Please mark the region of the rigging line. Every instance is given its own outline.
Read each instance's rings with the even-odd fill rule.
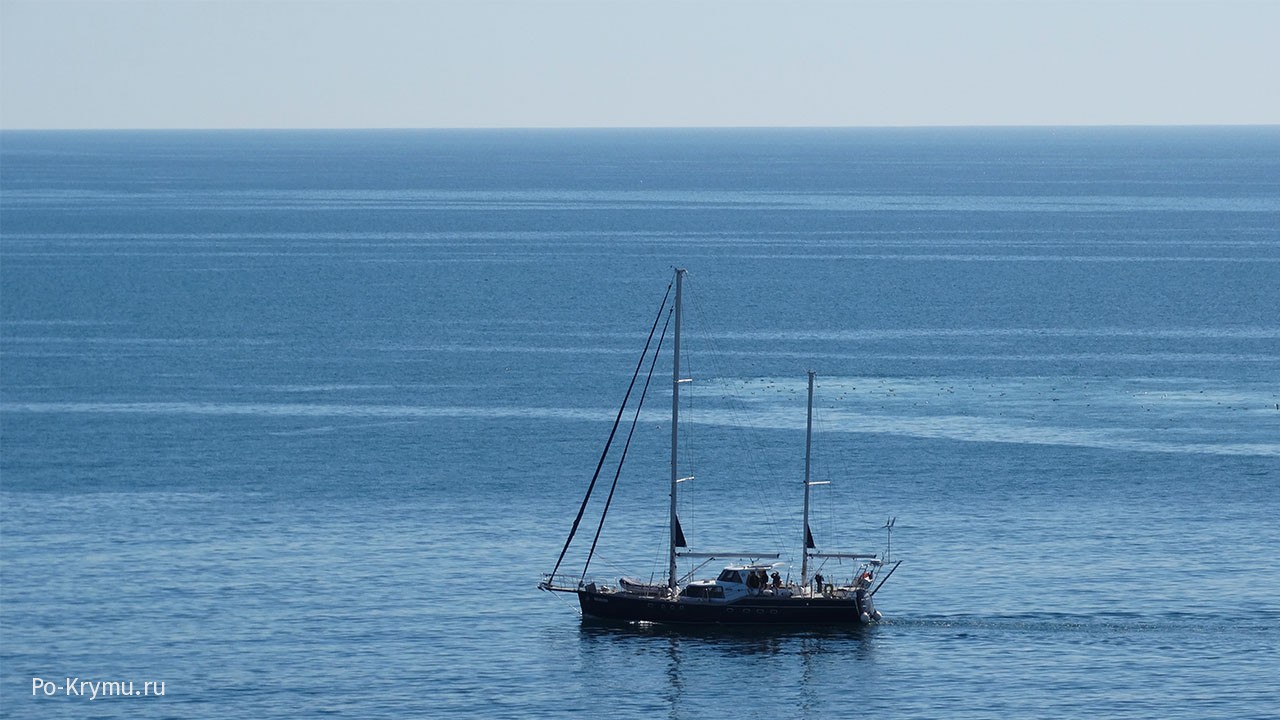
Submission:
[[[638,401],[630,428],[620,456],[610,490],[604,505],[596,532],[582,572],[581,579],[585,579],[588,567],[594,554],[609,509],[616,490],[626,455],[635,432],[643,405],[651,382],[656,365],[671,319],[671,313],[668,311],[667,320],[659,337],[657,346],[654,351],[648,374]]]
[[[841,403],[856,385],[851,386],[847,377],[828,377],[827,381],[831,391],[824,396],[828,399],[820,405],[815,405],[814,420],[814,438],[825,437],[820,454],[815,447],[814,458],[815,477],[836,480],[826,491],[829,500],[822,505],[825,509],[823,520],[827,526],[827,536],[831,545],[849,540],[853,530],[860,528],[859,524],[840,521],[839,517],[851,517],[860,520],[865,517],[864,498],[866,494],[865,476],[855,470],[859,465],[851,459],[850,445],[839,431],[842,407]],[[832,422],[831,417],[837,418],[837,422]]]
[[[652,326],[640,358],[617,415],[580,508],[574,521],[565,544],[552,572],[552,577],[556,574],[576,533],[581,521],[620,423],[636,381],[643,366],[644,359],[647,355],[659,322],[665,309],[674,281],[668,287]]]
[[[697,422],[693,420],[695,413],[694,403],[698,393],[698,383],[692,383],[687,391],[681,393],[682,406],[679,462],[684,469],[683,475],[693,477],[701,476],[699,459],[695,453],[699,439]],[[684,528],[688,528],[688,536],[696,535],[695,500],[698,483],[694,482],[684,486],[683,490],[677,497],[677,503],[682,503],[682,508],[677,513],[677,518],[684,517],[683,521],[677,520],[684,535]],[[700,377],[700,369],[695,372],[693,360],[695,356],[693,334],[686,330],[684,337],[688,338],[682,349],[681,370],[684,377],[691,379]],[[692,307],[689,296],[686,296],[686,308]],[[686,329],[690,325],[686,317]]]
[[[749,460],[754,473],[755,482],[751,484],[755,502],[764,516],[764,526],[771,532],[778,547],[787,547],[787,542],[781,532],[779,518],[772,508],[777,499],[762,492],[765,485],[764,478],[775,478],[788,476],[788,472],[781,469],[774,458],[759,449],[770,445],[756,424],[748,419],[746,407],[741,399],[742,393],[747,392],[747,384],[743,382],[728,382],[733,375],[730,371],[729,353],[709,331],[702,336],[693,335],[705,343],[711,374],[722,380],[722,399],[720,410],[728,416],[731,426],[741,432],[730,433],[731,441],[738,449],[740,456]],[[696,296],[686,301],[686,306],[702,327],[712,327],[704,307]],[[758,415],[758,411],[753,411],[753,416]]]

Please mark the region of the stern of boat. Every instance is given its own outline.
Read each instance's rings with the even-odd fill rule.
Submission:
[[[863,625],[879,621],[883,615],[876,609],[872,595],[866,588],[861,588],[856,591],[857,609],[860,621]]]

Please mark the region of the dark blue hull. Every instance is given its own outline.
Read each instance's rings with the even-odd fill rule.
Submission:
[[[675,624],[803,624],[814,625],[863,624],[862,614],[875,615],[870,596],[863,592],[858,597],[842,598],[814,598],[755,596],[728,603],[654,598],[615,593],[603,593],[580,589],[577,593],[584,616],[610,620]]]

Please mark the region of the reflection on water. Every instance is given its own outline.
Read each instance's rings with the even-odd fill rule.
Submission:
[[[582,667],[596,671],[623,658],[637,659],[651,670],[649,677],[635,679],[647,688],[647,697],[662,699],[662,708],[655,708],[670,718],[689,717],[711,711],[726,701],[734,705],[759,703],[771,708],[789,705],[799,708],[802,718],[821,707],[830,690],[815,686],[827,682],[834,674],[846,679],[870,673],[879,627],[829,626],[820,628],[709,626],[690,627],[640,623],[621,623],[584,618],[578,629],[578,644]],[[737,678],[732,686],[723,686],[723,665],[738,665],[749,673]],[[660,661],[663,671],[660,679],[653,672]]]

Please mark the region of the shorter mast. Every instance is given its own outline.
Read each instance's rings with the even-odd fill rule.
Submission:
[[[810,544],[809,515],[811,459],[811,448],[813,399],[815,371],[809,370],[808,375],[808,391],[806,433],[804,481],[803,510],[802,554],[801,585],[806,587],[808,583],[807,568]]]

